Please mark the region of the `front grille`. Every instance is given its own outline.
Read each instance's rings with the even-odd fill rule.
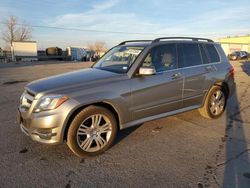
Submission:
[[[26,89],[22,95],[20,102],[21,108],[24,108],[28,110],[32,104],[33,100],[34,100],[35,94],[34,94],[31,92],[27,90]]]

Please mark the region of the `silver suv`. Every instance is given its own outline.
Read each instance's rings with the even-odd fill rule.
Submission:
[[[115,140],[117,131],[149,121],[194,109],[198,109],[203,116],[209,118],[219,118],[225,109],[227,100],[234,88],[234,69],[229,63],[220,45],[209,39],[177,37],[170,37],[166,38],[159,38],[152,41],[125,41],[109,50],[99,61],[90,68],[50,77],[32,82],[27,85],[20,99],[20,105],[18,109],[18,119],[22,131],[36,141],[48,144],[57,144],[66,141],[68,146],[77,156],[81,157],[100,154],[109,148]]]

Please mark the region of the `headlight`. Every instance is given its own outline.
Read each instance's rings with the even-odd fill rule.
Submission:
[[[62,104],[69,99],[69,97],[61,95],[46,95],[48,96],[43,96],[39,101],[36,106],[34,110],[34,112],[38,112],[43,111],[55,109],[61,105]]]

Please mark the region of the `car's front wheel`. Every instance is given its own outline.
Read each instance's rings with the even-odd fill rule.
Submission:
[[[78,113],[72,122],[69,128],[67,136],[67,144],[72,151],[78,156],[81,157],[92,156],[100,154],[107,150],[112,144],[114,142],[117,132],[117,124],[116,119],[112,113],[107,109],[102,107],[96,106],[89,106],[84,109]]]
[[[217,86],[213,86],[208,93],[205,101],[203,107],[199,108],[199,111],[201,115],[207,118],[211,118],[214,119],[220,117],[223,113],[225,109],[227,100],[227,96],[225,90],[224,91],[223,87]]]

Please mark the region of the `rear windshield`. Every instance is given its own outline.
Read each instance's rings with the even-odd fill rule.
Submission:
[[[127,72],[138,56],[144,48],[145,47],[126,46],[117,46],[112,49],[99,60],[93,67],[99,69],[117,73],[127,73]]]

